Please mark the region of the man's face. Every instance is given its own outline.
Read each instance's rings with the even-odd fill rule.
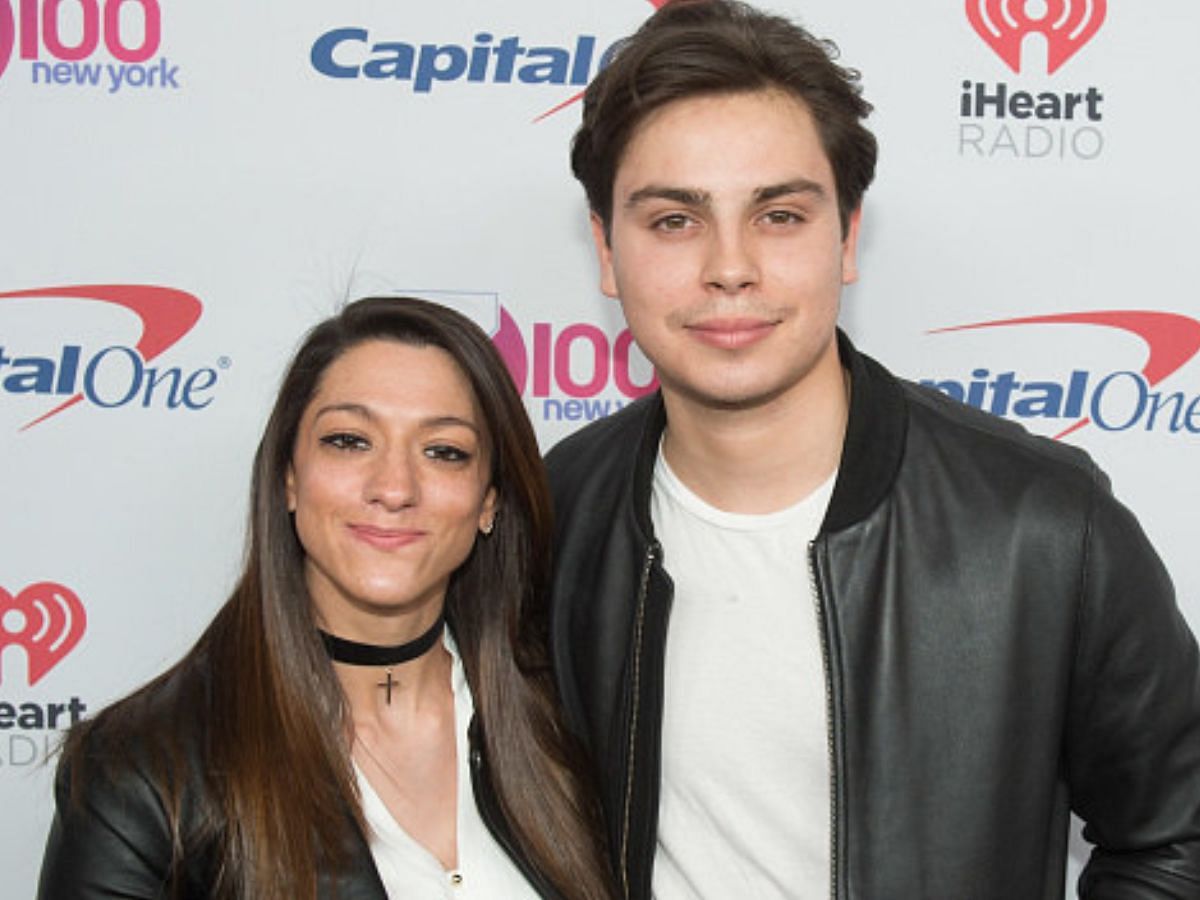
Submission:
[[[683,99],[656,110],[636,130],[615,173],[610,237],[606,240],[601,222],[593,216],[593,233],[600,261],[602,291],[620,301],[633,336],[656,367],[666,395],[717,408],[747,408],[784,398],[804,385],[841,383],[834,336],[841,286],[854,281],[858,213],[854,214],[843,239],[833,174],[808,108],[788,95],[771,90]]]

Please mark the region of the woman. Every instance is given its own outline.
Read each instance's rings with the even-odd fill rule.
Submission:
[[[166,674],[71,731],[60,764],[55,815],[38,890],[43,899],[104,897],[363,898],[610,896],[596,807],[580,773],[584,770],[557,717],[544,640],[542,596],[550,538],[549,500],[534,434],[502,362],[487,337],[466,318],[435,304],[396,297],[356,301],[308,334],[285,377],[254,463],[247,563],[233,594],[192,650]]]

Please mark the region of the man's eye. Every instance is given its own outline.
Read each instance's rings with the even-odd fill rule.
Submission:
[[[689,225],[691,221],[689,217],[682,214],[670,214],[655,220],[653,227],[658,230],[669,231],[679,231],[684,229]]]
[[[362,450],[369,449],[369,442],[364,438],[355,434],[338,432],[320,437],[320,443],[341,450]]]
[[[450,445],[439,444],[430,446],[425,449],[425,454],[428,458],[445,462],[464,462],[471,459],[471,453],[461,448]]]
[[[799,214],[789,210],[772,210],[764,214],[764,219],[772,225],[787,225],[805,221]]]

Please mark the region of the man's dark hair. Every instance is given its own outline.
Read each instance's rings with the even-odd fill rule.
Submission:
[[[819,40],[795,23],[733,0],[670,0],[618,47],[610,64],[590,83],[583,101],[583,120],[573,139],[571,157],[572,171],[584,186],[590,207],[610,233],[615,175],[623,155],[636,130],[651,112],[671,102],[694,97],[777,89],[803,102],[811,113],[834,174],[843,234],[873,177],[877,152],[876,138],[861,122],[873,108],[861,95],[859,72],[836,65],[837,49],[833,42]]]

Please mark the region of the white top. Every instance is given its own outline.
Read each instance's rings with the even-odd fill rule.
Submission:
[[[471,784],[467,730],[473,714],[473,702],[456,648],[447,629],[443,642],[453,658],[451,680],[454,699],[458,771],[457,846],[459,867],[448,872],[430,851],[416,841],[398,824],[359,767],[354,766],[369,834],[369,847],[390,900],[535,900],[538,896],[490,833],[478,813]]]
[[[803,501],[782,511],[763,515],[732,514],[710,506],[682,484],[659,451],[652,492],[652,517],[675,588],[666,648],[662,783],[653,893],[660,900],[683,898],[786,898],[828,896],[831,882],[831,791],[825,680],[814,583],[809,567],[809,544],[817,535],[835,482],[833,476]]]

